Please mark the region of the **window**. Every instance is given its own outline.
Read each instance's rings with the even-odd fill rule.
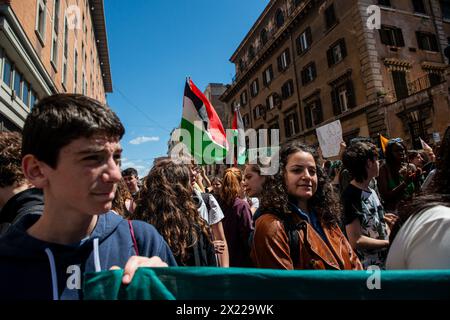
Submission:
[[[3,76],[3,81],[7,86],[11,87],[12,65],[12,64],[10,60],[5,55],[4,59]]]
[[[296,112],[289,114],[284,120],[285,127],[285,131],[286,137],[290,137],[298,133],[299,133],[299,128],[298,117]]]
[[[316,71],[316,67],[314,61],[303,68],[302,72],[301,70],[302,85],[304,85],[304,86],[313,81],[316,77],[317,76]]]
[[[267,31],[265,28],[261,31],[260,36],[261,42],[263,46],[268,42],[268,38]]]
[[[64,19],[64,42],[63,49],[62,68],[62,83],[65,87],[67,84],[67,74],[68,66],[67,68],[68,54],[68,28],[67,21],[68,20]]]
[[[405,46],[401,28],[391,27],[382,25],[380,30],[379,31],[381,42],[386,45],[401,47]]]
[[[276,25],[279,28],[283,26],[284,22],[284,15],[282,10],[280,9],[278,9],[276,13],[275,19]]]
[[[242,106],[245,106],[247,103],[247,91],[245,90],[241,93],[240,97],[240,101]]]
[[[351,80],[347,80],[346,82],[333,88],[331,93],[331,97],[334,115],[338,115],[342,113],[347,111],[347,110],[356,106],[354,92],[353,84]]]
[[[391,7],[390,0],[378,0],[378,4],[383,6],[390,7]]]
[[[425,50],[437,52],[439,51],[438,46],[437,39],[435,35],[431,33],[426,33],[417,31],[416,34],[418,45],[420,49]]]
[[[425,6],[423,0],[412,0],[413,8],[414,12],[419,13],[427,14],[426,13]]]
[[[426,127],[425,120],[420,118],[420,117],[417,113],[417,111],[414,112],[416,113],[415,117],[410,117],[413,118],[419,118],[417,121],[411,121],[408,125],[410,133],[412,140],[413,148],[418,149],[422,149],[421,139],[427,137],[427,133],[425,129]]]
[[[248,50],[248,54],[250,62],[255,56],[255,53],[253,45],[250,45],[250,46]]]
[[[450,20],[450,1],[446,0],[440,0],[441,11],[442,13],[442,18]]]
[[[256,79],[252,82],[251,87],[251,93],[252,97],[256,97],[258,94],[259,90],[259,86],[258,79]]]
[[[60,0],[54,0],[53,19],[52,37],[51,56],[51,61],[55,67],[56,69],[58,54],[57,56],[58,48],[59,24],[60,6]]]
[[[327,30],[334,26],[337,22],[336,16],[335,13],[334,4],[331,4],[325,11],[325,18],[326,28]]]
[[[277,130],[279,135],[279,122],[277,121],[275,122],[270,124],[268,130],[268,144],[270,147],[273,143],[277,143],[276,141],[272,141],[272,130]],[[278,142],[279,144],[279,141]]]
[[[443,80],[443,79],[442,75],[438,72],[436,72],[430,71],[428,74],[428,79],[430,83],[430,86],[434,86],[440,84]]]
[[[392,71],[392,74],[395,91],[397,99],[398,100],[402,99],[408,96],[409,95],[408,90],[406,78],[406,72],[404,71]]]
[[[29,106],[29,101],[30,85],[27,81],[23,81],[22,94],[22,100],[25,104],[25,105]]]
[[[290,58],[289,49],[284,50],[281,55],[277,58],[278,66],[278,71],[282,72],[283,71],[287,69],[290,63]]]
[[[269,85],[272,82],[273,78],[273,72],[272,65],[270,65],[263,73],[263,82],[265,86]]]
[[[244,127],[249,127],[250,123],[249,122],[249,115],[247,114],[246,113],[243,117],[243,121]]]
[[[284,99],[284,100],[292,96],[294,92],[294,87],[293,80],[288,80],[287,82],[283,84],[282,89],[282,99]]]
[[[255,120],[260,118],[263,114],[265,110],[264,111],[264,106],[260,105],[257,105],[253,110],[253,115]]]
[[[238,66],[239,64],[239,69],[240,71],[244,70],[245,66],[242,57],[240,60],[239,58]]]
[[[272,110],[275,106],[275,99],[273,93],[272,95],[268,96],[266,100],[266,105],[268,110]]]
[[[310,128],[319,124],[324,121],[323,120],[323,115],[321,101],[319,97],[318,99],[311,101],[307,103],[304,109],[305,117],[305,124],[307,128]]]
[[[346,49],[345,40],[341,38],[338,42],[333,45],[328,49],[327,54],[328,65],[329,67],[338,63],[344,59],[346,57],[347,53]]]
[[[22,98],[21,86],[22,84],[22,75],[16,70],[14,70],[14,90],[17,97]]]
[[[37,5],[36,24],[35,29],[41,42],[45,42],[45,33],[46,13],[46,4],[47,0],[39,0],[37,1]]]
[[[37,97],[36,93],[32,90],[30,92],[30,108],[33,108],[34,106],[37,102]]]
[[[311,29],[309,26],[297,39],[297,53],[300,54],[301,54],[309,49],[311,45],[312,41]]]

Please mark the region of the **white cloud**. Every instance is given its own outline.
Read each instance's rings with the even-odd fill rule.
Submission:
[[[161,139],[158,137],[150,137],[140,136],[142,137],[138,137],[128,142],[131,144],[136,145],[138,145],[143,143],[150,142],[159,141]]]

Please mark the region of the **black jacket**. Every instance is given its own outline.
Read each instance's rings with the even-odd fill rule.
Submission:
[[[21,219],[24,215],[31,214],[37,214],[41,215],[43,211],[44,207],[44,201],[42,189],[32,188],[23,191],[15,195],[7,201],[4,207],[0,211],[0,235],[4,233],[8,229],[11,224],[14,224]]]

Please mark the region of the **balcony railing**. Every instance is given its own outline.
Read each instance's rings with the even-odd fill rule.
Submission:
[[[445,82],[444,76],[440,74],[435,74],[434,78],[431,78],[429,74],[427,74],[411,82],[407,83],[407,93],[405,89],[404,95],[398,96],[396,90],[394,89],[386,93],[387,103],[393,103],[413,95],[417,93],[437,85]],[[400,91],[402,90],[397,90]]]

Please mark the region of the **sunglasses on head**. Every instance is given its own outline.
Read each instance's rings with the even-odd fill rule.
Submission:
[[[388,145],[391,144],[398,143],[402,143],[403,141],[403,139],[399,138],[392,138],[394,139],[390,139],[388,143]]]

